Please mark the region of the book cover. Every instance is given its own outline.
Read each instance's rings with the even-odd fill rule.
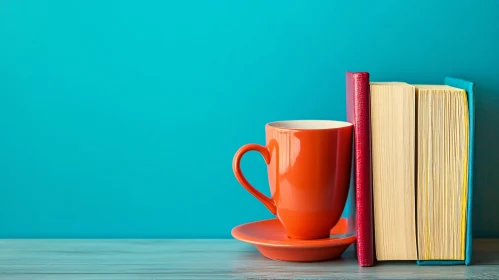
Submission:
[[[371,168],[370,118],[370,95],[369,72],[347,72],[346,74],[346,97],[347,121],[353,123],[354,127],[353,148],[354,153],[353,158],[353,173],[351,185],[355,192],[355,201],[356,209],[355,218],[357,238],[356,247],[357,255],[357,259],[360,266],[372,266],[374,262],[373,228],[372,199]]]
[[[443,84],[465,90],[467,94],[469,115],[468,162],[468,172],[466,212],[465,247],[465,261],[447,260],[433,260],[417,261],[417,265],[470,265],[472,256],[472,217],[473,185],[474,150],[475,115],[475,83],[462,79],[454,77],[446,77]]]

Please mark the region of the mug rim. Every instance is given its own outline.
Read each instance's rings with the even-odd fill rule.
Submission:
[[[350,127],[354,124],[346,121],[331,120],[311,119],[297,119],[295,120],[287,120],[275,121],[267,123],[266,126],[271,128],[280,130],[299,131],[303,131],[305,130],[309,131],[314,130],[335,130]]]

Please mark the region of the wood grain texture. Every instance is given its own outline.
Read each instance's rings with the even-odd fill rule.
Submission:
[[[419,279],[499,279],[499,240],[475,240],[473,262],[472,266],[418,266],[413,262],[382,262],[373,267],[359,267],[352,250],[348,250],[340,260],[317,263],[291,263],[268,260],[259,254],[253,246],[230,239],[222,240],[50,240],[5,240],[0,240],[0,279],[18,280],[23,279],[57,280],[62,279],[94,280],[156,279],[319,279]]]

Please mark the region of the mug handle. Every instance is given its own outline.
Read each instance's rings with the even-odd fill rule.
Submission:
[[[236,153],[233,160],[233,171],[237,179],[242,186],[248,191],[265,205],[270,211],[274,215],[276,215],[276,206],[274,201],[270,198],[266,196],[252,186],[247,180],[244,176],[241,170],[240,166],[240,162],[244,154],[250,151],[258,151],[263,157],[267,165],[269,164],[270,160],[270,153],[267,147],[257,144],[246,144],[241,147]]]

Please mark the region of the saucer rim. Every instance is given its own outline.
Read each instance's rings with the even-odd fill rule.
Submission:
[[[236,239],[240,241],[255,245],[261,246],[276,247],[299,248],[320,248],[342,246],[346,245],[350,245],[356,242],[356,234],[353,232],[349,232],[345,233],[346,237],[333,237],[321,239],[305,240],[299,240],[289,239],[285,241],[279,241],[252,237],[238,232],[238,230],[246,226],[254,224],[267,222],[279,220],[276,218],[271,218],[262,220],[245,223],[234,227],[231,231],[231,235]],[[294,241],[297,244],[293,244]],[[288,242],[284,243],[281,242]]]

